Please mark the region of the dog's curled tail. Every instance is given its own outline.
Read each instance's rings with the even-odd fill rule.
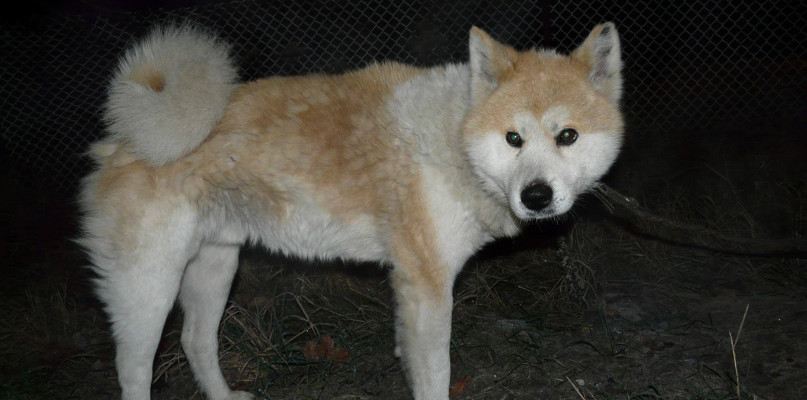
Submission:
[[[104,119],[113,140],[128,143],[134,155],[156,167],[173,161],[190,152],[202,143],[222,116],[229,98],[237,86],[237,71],[229,55],[230,47],[213,35],[191,25],[164,27],[155,29],[142,41],[128,50],[120,60],[117,71],[110,84],[104,111]]]

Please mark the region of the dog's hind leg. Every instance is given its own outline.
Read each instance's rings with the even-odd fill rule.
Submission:
[[[192,241],[193,215],[177,210],[166,211],[150,210],[148,217],[122,225],[101,224],[111,228],[101,230],[105,235],[95,237],[111,239],[96,239],[89,245],[99,277],[97,283],[98,296],[106,303],[116,344],[116,364],[123,400],[138,400],[149,399],[154,358],[166,319],[176,299],[184,269],[190,257],[195,251]]]
[[[253,397],[245,392],[234,392],[230,390],[221,372],[218,355],[218,328],[238,264],[239,245],[203,244],[199,252],[186,269],[179,296],[181,305],[184,311],[184,322],[181,339],[183,347],[195,376],[209,399],[219,400],[249,399]]]

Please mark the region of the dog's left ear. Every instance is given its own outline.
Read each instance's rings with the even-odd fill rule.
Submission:
[[[622,65],[619,36],[613,23],[609,22],[595,26],[583,44],[571,53],[571,57],[580,61],[587,65],[590,71],[588,77],[595,89],[616,103],[620,100],[622,92],[622,78],[621,73]]]
[[[516,51],[512,48],[496,41],[485,32],[475,26],[471,29],[469,43],[471,82],[471,96],[473,104],[477,104],[483,99],[489,95],[498,87],[500,83],[513,68],[513,62],[516,56]]]

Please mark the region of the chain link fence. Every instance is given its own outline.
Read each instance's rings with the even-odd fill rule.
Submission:
[[[243,80],[278,74],[285,75],[318,72],[339,72],[383,59],[426,65],[467,59],[467,31],[475,24],[499,40],[519,48],[546,47],[568,51],[581,42],[593,25],[608,20],[616,22],[622,38],[625,63],[625,106],[629,133],[639,134],[643,131],[671,132],[707,126],[740,126],[758,121],[761,117],[796,118],[805,114],[807,82],[807,7],[800,1],[721,2],[709,1],[669,3],[661,8],[657,2],[471,1],[256,1],[248,0],[199,5],[180,9],[128,12],[105,10],[3,24],[0,33],[1,58],[0,63],[0,150],[9,171],[24,171],[25,176],[51,186],[72,189],[90,166],[82,154],[104,131],[99,116],[107,82],[123,49],[157,24],[191,20],[211,28],[232,43]]]

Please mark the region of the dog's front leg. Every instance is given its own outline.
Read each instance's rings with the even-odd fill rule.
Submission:
[[[448,399],[448,394],[450,379],[450,359],[449,355],[450,343],[452,300],[451,290],[453,279],[446,279],[444,273],[439,273],[433,264],[429,269],[424,266],[398,265],[392,273],[392,283],[397,301],[396,352],[400,356],[406,370],[414,396],[416,400],[435,400]]]

